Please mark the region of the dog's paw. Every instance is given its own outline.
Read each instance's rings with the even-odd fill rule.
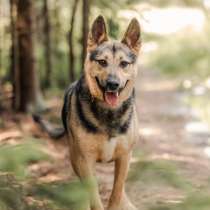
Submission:
[[[92,207],[91,210],[104,210],[104,208],[102,207]]]
[[[102,204],[103,203],[99,203],[99,204],[91,207],[91,210],[104,210],[104,208]]]
[[[122,210],[137,210],[137,209],[129,200],[126,204],[125,203],[121,209]]]
[[[123,205],[121,205],[119,210],[137,210],[137,208],[128,200],[125,202],[121,204]]]
[[[131,203],[129,199],[125,196],[119,205],[115,205],[114,203],[114,205],[110,205],[107,210],[137,210],[137,208]]]
[[[106,210],[137,210],[137,209],[134,205],[130,204],[129,205],[125,205],[115,206],[110,207]]]

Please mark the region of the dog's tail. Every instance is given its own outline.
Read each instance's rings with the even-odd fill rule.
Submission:
[[[34,121],[38,124],[39,124],[39,125],[50,137],[54,139],[58,139],[62,138],[65,134],[66,133],[64,128],[62,127],[56,127],[52,126],[49,122],[41,118],[41,116],[37,114],[33,114],[32,116]]]

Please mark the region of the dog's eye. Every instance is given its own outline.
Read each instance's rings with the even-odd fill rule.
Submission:
[[[120,63],[120,67],[125,68],[130,64],[126,61],[121,61]]]
[[[103,67],[107,67],[108,65],[107,61],[105,60],[98,60],[97,62]]]

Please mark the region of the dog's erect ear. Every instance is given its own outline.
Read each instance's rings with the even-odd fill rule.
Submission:
[[[140,25],[137,19],[135,18],[133,18],[130,23],[126,32],[122,40],[122,43],[126,44],[133,52],[137,54],[139,52],[141,45],[141,32]]]
[[[88,48],[90,49],[96,47],[102,43],[108,40],[108,38],[107,34],[105,21],[103,17],[104,16],[99,15],[95,20],[92,25],[91,29],[89,33],[88,40]]]

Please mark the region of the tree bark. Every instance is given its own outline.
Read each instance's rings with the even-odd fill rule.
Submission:
[[[83,0],[82,11],[83,16],[82,17],[82,62],[83,66],[81,67],[84,67],[84,62],[86,57],[87,41],[89,29],[89,15],[90,5],[90,1],[88,0]]]
[[[45,41],[44,39],[45,47],[45,62],[46,70],[45,81],[46,87],[50,87],[52,84],[52,58],[51,41],[51,29],[50,18],[49,13],[48,0],[44,0],[43,12],[44,20],[44,31]]]
[[[17,110],[20,104],[20,80],[19,76],[18,59],[18,52],[17,33],[17,29],[16,25],[17,19],[17,0],[10,0],[10,15],[11,33],[11,50],[10,48],[11,57],[10,70],[12,77],[13,94],[12,103],[12,108],[15,110]]]
[[[0,34],[0,76],[1,76],[2,66],[3,68],[2,63],[2,53],[3,49],[2,42],[3,44],[2,35],[2,29],[1,27]],[[0,6],[0,19],[2,19],[2,9]],[[0,79],[0,84],[1,82],[1,78]]]
[[[72,8],[71,23],[69,34],[69,74],[70,80],[71,82],[75,80],[75,56],[74,52],[73,37],[75,22],[75,17],[78,4],[79,0],[74,0],[74,3]]]
[[[20,83],[20,102],[18,110],[24,112],[31,111],[31,109],[38,105],[38,84],[37,77],[35,69],[35,61],[34,54],[33,35],[34,29],[33,22],[34,24],[33,15],[33,0],[18,0],[18,16],[17,20],[18,34],[18,56],[20,79],[19,77]]]
[[[53,22],[52,20],[53,26],[53,30],[57,33],[52,33],[52,44],[53,58],[54,64],[57,66],[59,62],[60,57],[59,48],[60,39],[61,33],[61,29],[60,12],[61,8],[60,7],[60,0],[54,0],[53,9]]]

